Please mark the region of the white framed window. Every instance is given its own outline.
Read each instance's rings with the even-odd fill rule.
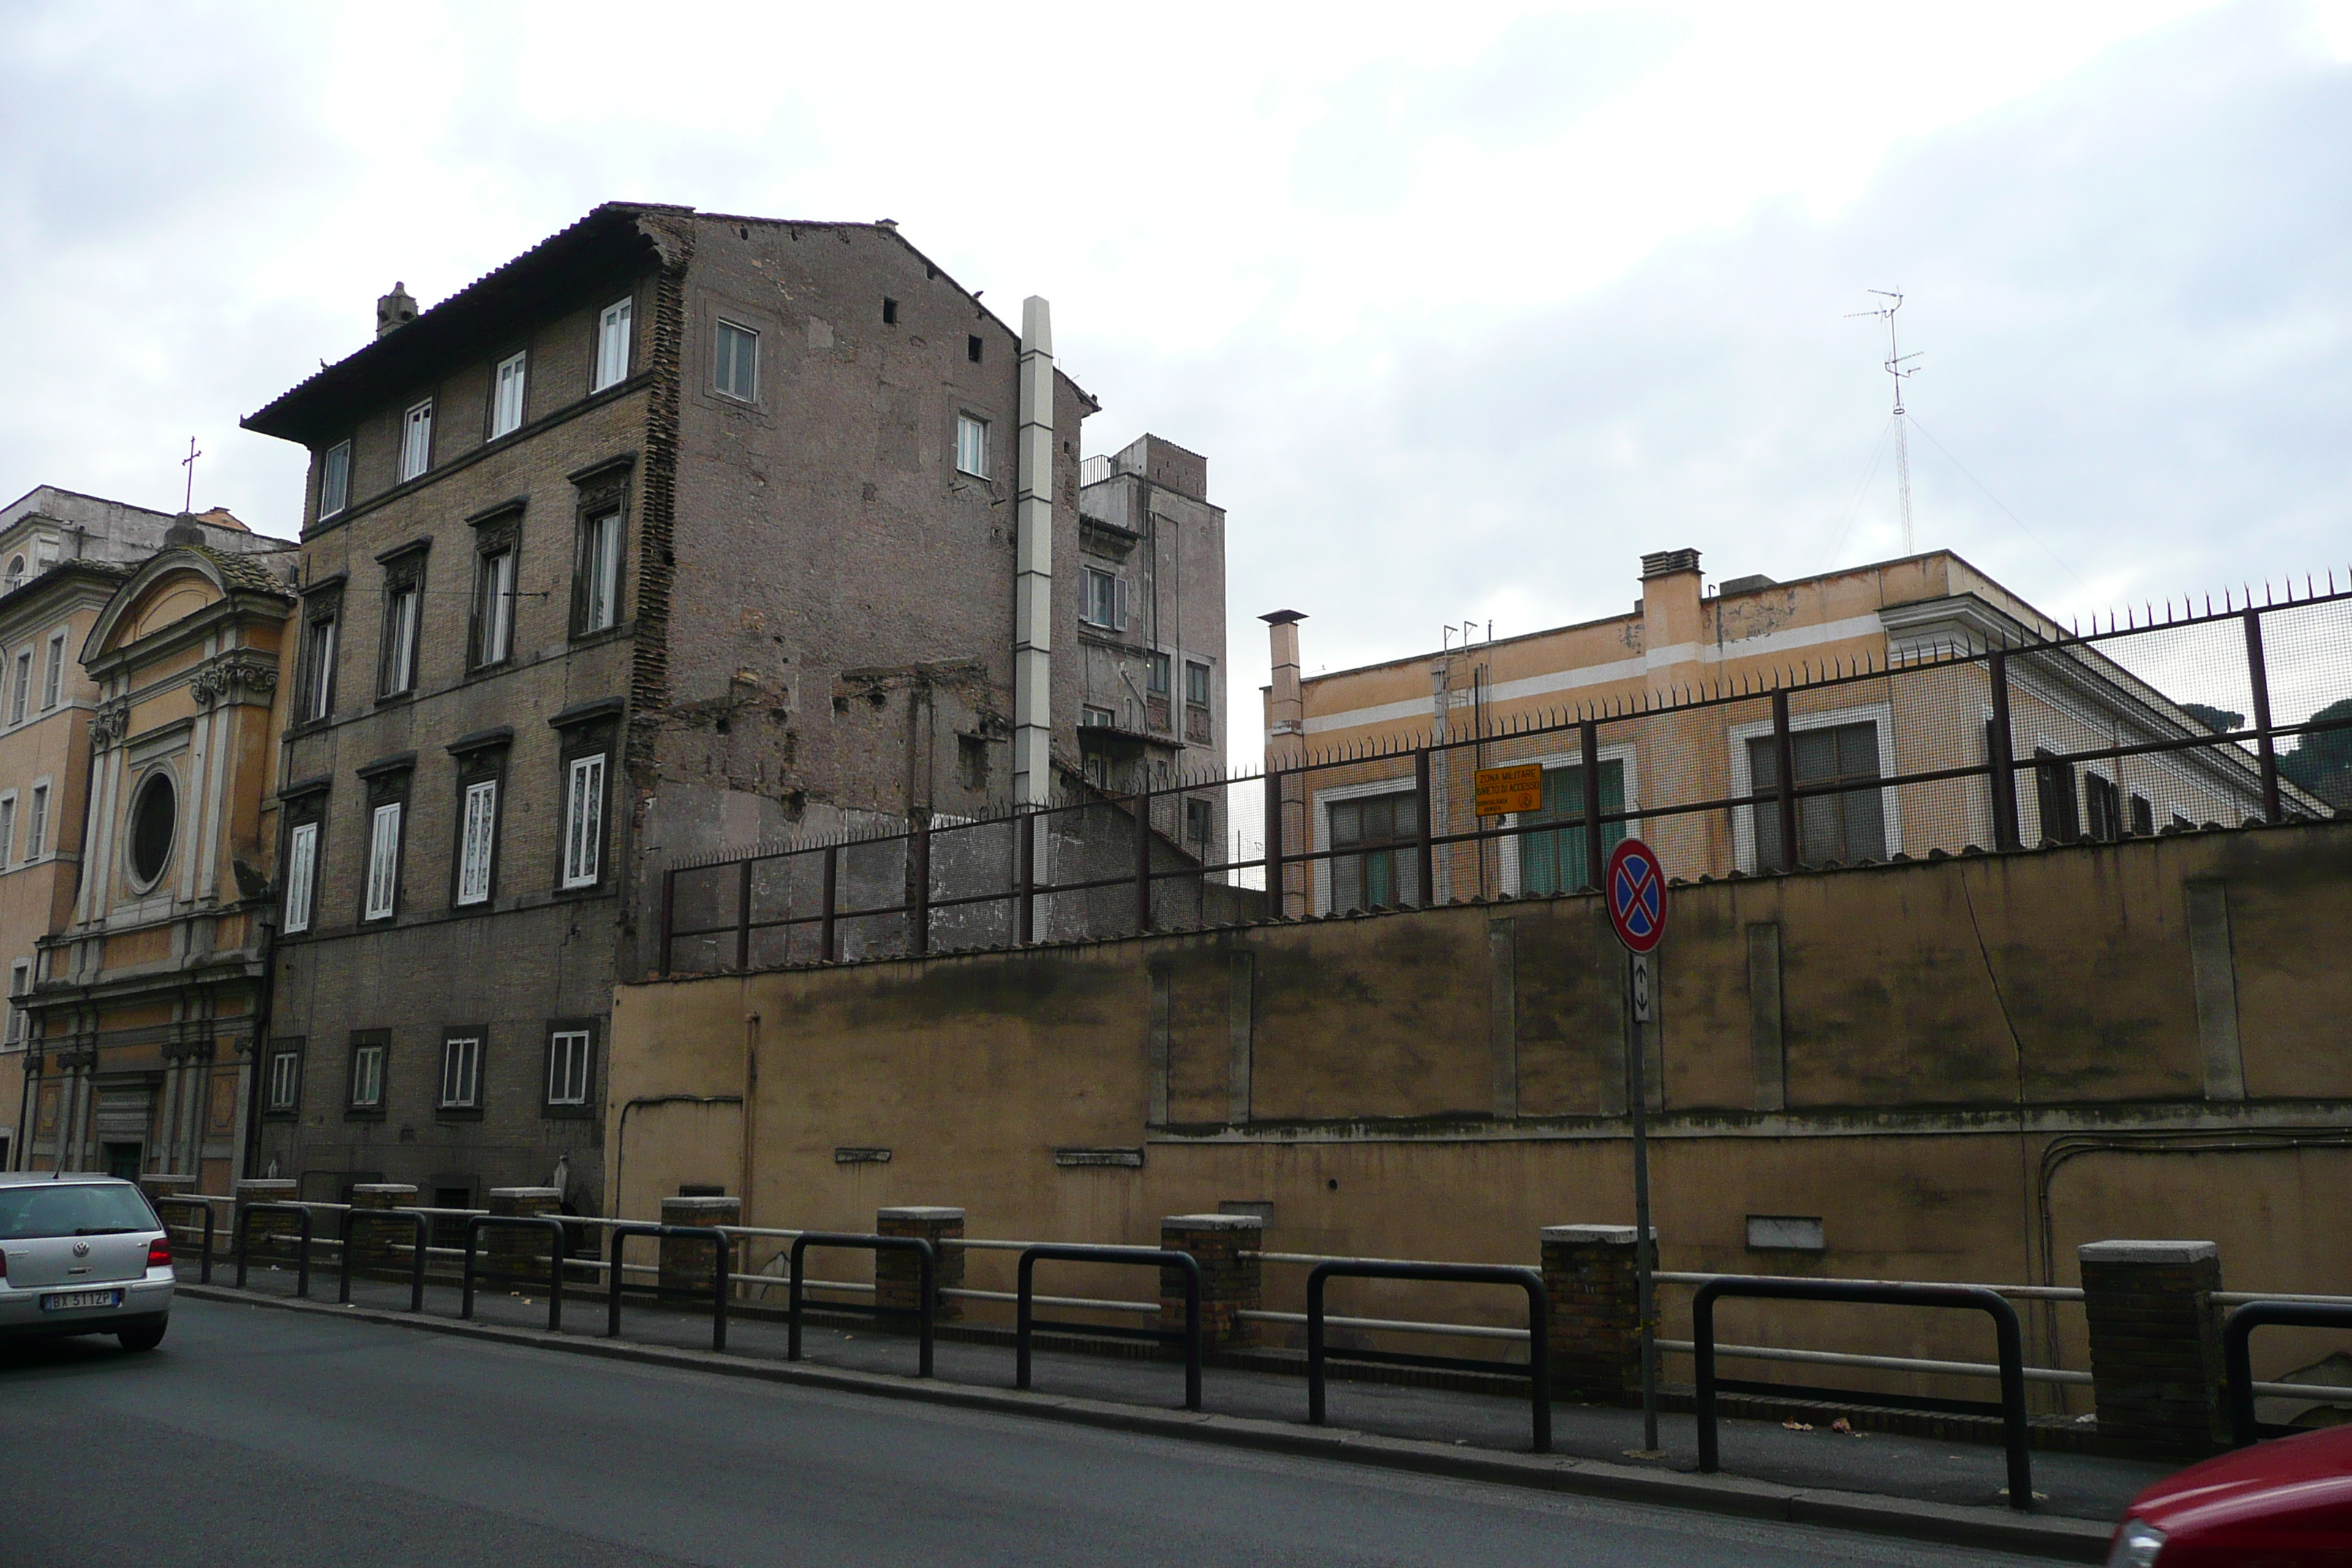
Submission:
[[[409,408],[404,416],[398,479],[404,483],[423,475],[429,467],[431,458],[434,405],[430,398]]]
[[[1885,859],[1904,848],[1898,791],[1891,786],[1869,789],[1871,781],[1896,773],[1892,705],[1864,703],[1843,709],[1793,716],[1791,738],[1799,785],[1851,782],[1862,786],[1838,795],[1813,795],[1798,800],[1800,858]],[[1755,743],[1772,735],[1769,721],[1733,725],[1728,730],[1731,795],[1737,798],[1777,784],[1777,765],[1769,748]],[[1769,804],[1733,811],[1734,863],[1746,872],[1774,868],[1782,858],[1776,806]]]
[[[960,472],[984,479],[989,476],[989,422],[969,414],[959,414],[957,426],[956,467]]]
[[[18,652],[15,661],[14,679],[9,700],[9,721],[11,724],[21,723],[26,718],[33,679],[33,652],[27,648]]]
[[[515,552],[510,545],[479,556],[479,602],[478,607],[478,636],[477,664],[485,666],[503,662],[511,653],[513,626]]]
[[[15,861],[15,841],[18,798],[15,791],[11,791],[0,795],[0,868],[4,868]]]
[[[482,1038],[477,1034],[452,1034],[444,1038],[444,1058],[439,1105],[446,1109],[467,1109],[478,1105]]]
[[[392,802],[377,806],[373,812],[363,920],[391,919],[395,910],[403,807],[402,802]]]
[[[21,1003],[30,989],[31,966],[29,960],[17,960],[11,965],[7,1029],[7,1038],[14,1043],[25,1040],[27,1031],[27,1015]]]
[[[44,666],[42,708],[43,711],[53,710],[58,705],[62,692],[62,679],[66,651],[67,633],[61,629],[52,634],[47,642]]]
[[[625,298],[605,307],[599,316],[595,362],[592,393],[603,391],[625,380],[629,373],[632,323],[632,300]]]
[[[339,602],[312,616],[308,622],[308,634],[300,702],[300,716],[305,721],[322,721],[331,716],[340,615]]]
[[[497,805],[498,782],[490,780],[467,785],[463,798],[459,866],[455,901],[460,905],[479,904],[490,898]]]
[[[604,815],[605,756],[601,753],[572,760],[568,768],[564,825],[564,848],[562,885],[565,889],[592,886],[600,879]]]
[[[354,1109],[370,1110],[382,1108],[386,1047],[374,1039],[355,1044],[352,1053],[349,1105]]]
[[[30,791],[26,819],[25,857],[28,861],[45,853],[50,790],[50,785],[45,782],[36,784]]]
[[[26,560],[21,553],[12,557],[6,569],[5,583],[0,584],[6,591],[12,591],[23,584],[27,575]]]
[[[418,616],[421,600],[421,583],[412,577],[393,586],[386,595],[380,695],[391,696],[410,690],[414,687]]]
[[[1124,629],[1127,618],[1127,590],[1124,579],[1113,573],[1089,567],[1083,569],[1080,577],[1080,620],[1087,624],[1108,630]]]
[[[299,1109],[300,1056],[297,1049],[278,1049],[272,1054],[268,1081],[268,1110],[279,1112],[290,1112]]]
[[[489,437],[494,439],[509,434],[520,427],[524,420],[527,354],[520,352],[498,363],[495,372]]]
[[[593,516],[583,524],[581,551],[580,636],[609,628],[617,623],[623,521],[618,508]]]
[[[719,319],[714,328],[714,387],[719,394],[749,403],[756,399],[759,334],[753,330]]]
[[[593,1043],[592,1032],[585,1029],[558,1029],[550,1036],[548,1104],[554,1106],[579,1106],[587,1104]]]
[[[1117,715],[1113,710],[1093,705],[1081,705],[1080,724],[1082,728],[1108,728],[1116,726]]]
[[[292,827],[289,837],[283,922],[283,931],[289,933],[306,931],[310,928],[316,866],[319,824],[308,821]]]
[[[347,439],[328,448],[322,457],[318,517],[321,520],[339,514],[347,507],[349,500],[350,465],[352,443]]]

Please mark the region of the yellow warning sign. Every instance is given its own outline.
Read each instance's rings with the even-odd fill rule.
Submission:
[[[1542,769],[1539,763],[1476,770],[1475,780],[1475,809],[1479,816],[1493,816],[1541,810],[1543,804]]]

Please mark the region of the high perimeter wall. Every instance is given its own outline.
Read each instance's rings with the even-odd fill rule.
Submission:
[[[746,1194],[745,1224],[870,1230],[878,1205],[959,1205],[974,1237],[1152,1242],[1161,1216],[1249,1205],[1268,1215],[1268,1249],[1533,1263],[1540,1226],[1632,1220],[1622,959],[1593,897],[1574,895],[1078,945],[622,986],[614,1004],[605,1161],[615,1212],[643,1218],[687,1182]],[[1716,882],[1675,889],[1650,1048],[1654,1206],[1665,1268],[2072,1284],[2082,1240],[2176,1237],[2219,1242],[2226,1288],[2352,1293],[2352,826],[2208,831],[2099,846]],[[1838,1321],[1777,1315],[1778,1342],[1983,1356],[1981,1325],[1844,1309]],[[1507,1304],[1366,1285],[1354,1300],[1371,1316],[1504,1311]],[[2084,1367],[2079,1309],[2037,1314],[2032,1360]],[[1819,1221],[1822,1250],[1750,1247],[1750,1215]],[[1268,1268],[1268,1306],[1296,1308],[1297,1269]],[[2265,1356],[2286,1363],[2325,1345],[2276,1332]],[[1685,1292],[1667,1294],[1668,1333],[1683,1332]],[[1766,1331],[1727,1308],[1724,1338]],[[992,1259],[975,1254],[973,1284],[993,1282]]]

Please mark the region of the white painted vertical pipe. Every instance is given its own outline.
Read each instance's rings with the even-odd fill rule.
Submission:
[[[1051,628],[1053,596],[1054,373],[1049,303],[1034,295],[1024,300],[1019,375],[1019,428],[1017,439],[1014,679],[1013,796],[1017,806],[1044,807],[1051,803]]]

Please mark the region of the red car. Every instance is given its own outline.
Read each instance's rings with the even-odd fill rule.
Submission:
[[[2115,1568],[2352,1568],[2352,1424],[2255,1445],[2199,1463],[2147,1489],[2135,1499],[2115,1537],[2107,1563]]]

